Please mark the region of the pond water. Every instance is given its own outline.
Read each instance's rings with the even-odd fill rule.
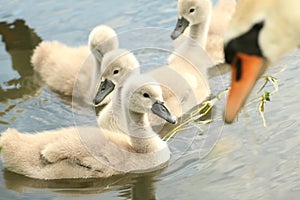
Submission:
[[[300,85],[300,51],[293,51],[283,58],[266,73],[277,78],[279,86],[279,91],[271,96],[271,101],[266,103],[264,114],[266,119],[267,127],[263,126],[262,120],[258,112],[258,103],[249,105],[241,112],[237,121],[230,125],[224,125],[222,120],[218,120],[204,127],[203,131],[195,129],[180,133],[168,142],[174,156],[168,166],[162,170],[140,175],[132,174],[105,179],[71,180],[44,181],[27,178],[5,170],[0,161],[0,199],[167,199],[298,199],[300,194],[300,137],[298,133],[300,126],[300,108],[298,100],[300,96],[298,92]],[[15,128],[22,132],[35,132],[63,127],[72,126],[74,122],[71,106],[71,98],[62,96],[46,88],[34,73],[30,64],[30,57],[33,49],[41,40],[56,40],[72,46],[87,44],[88,32],[98,24],[106,24],[112,27],[119,33],[138,28],[153,27],[167,29],[171,32],[176,21],[176,1],[172,0],[155,1],[137,0],[133,1],[109,0],[102,1],[90,0],[75,3],[71,0],[63,1],[13,1],[3,0],[0,9],[0,36],[2,40],[0,44],[0,132],[5,131],[9,126]],[[230,78],[229,74],[225,74],[210,79],[212,91],[216,94],[228,87]],[[212,136],[220,137],[213,150],[207,155],[202,150],[206,148],[202,138],[216,138]],[[215,115],[221,117],[224,103],[222,97],[215,109]],[[249,99],[253,99],[261,94],[255,93],[263,83],[261,79]],[[268,84],[266,90],[273,91],[272,85]],[[171,40],[163,40],[167,46]]]

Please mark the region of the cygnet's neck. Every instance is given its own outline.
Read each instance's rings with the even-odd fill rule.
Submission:
[[[103,61],[103,56],[102,55],[100,56],[99,54],[97,58],[96,55],[93,55],[96,68],[98,70],[99,74],[100,74],[102,59]]]
[[[206,20],[205,20],[201,23],[195,24],[190,26],[190,30],[189,37],[194,40],[197,41],[198,45],[200,45],[204,50],[206,45],[208,35],[211,18],[211,11],[208,11],[208,14]]]
[[[165,147],[164,143],[154,131],[153,131],[149,122],[148,114],[129,111],[129,116],[127,116],[127,128],[130,139],[131,145],[134,150],[139,153],[149,153],[153,152],[158,151]]]
[[[152,129],[149,122],[148,114],[142,113],[138,113],[130,111],[127,107],[122,104],[122,100],[119,98],[115,98],[111,101],[113,101],[112,108],[106,107],[104,109],[109,108],[107,109],[112,109],[112,113],[111,113],[113,121],[107,120],[102,122],[110,123],[110,125],[103,124],[102,126],[111,130],[116,131],[128,136],[131,148],[134,152],[139,153],[151,153],[159,151],[167,148],[166,143],[162,141],[159,137]],[[121,93],[123,87],[119,87],[115,92],[114,97],[119,96],[115,94]]]
[[[140,127],[144,129],[145,128],[150,126],[148,115],[148,114],[143,113],[139,113],[131,111],[129,111],[129,119],[127,120],[130,120],[128,124],[129,125],[135,125],[136,127]]]
[[[116,88],[116,91],[113,97],[112,102],[113,117],[115,118],[116,124],[118,124],[119,130],[129,136],[132,135],[138,135],[142,137],[146,137],[151,136],[155,134],[151,128],[149,121],[148,114],[144,113],[139,113],[131,111],[125,104],[128,99],[124,100],[123,101],[120,97],[124,86],[120,86]]]
[[[101,58],[96,58],[96,57],[93,53],[93,63],[94,61],[93,65],[94,64],[92,75],[93,74],[91,82],[91,84],[92,82],[91,87],[95,88],[97,87],[95,87],[97,83],[99,80],[100,75],[101,71],[101,65],[102,55]]]

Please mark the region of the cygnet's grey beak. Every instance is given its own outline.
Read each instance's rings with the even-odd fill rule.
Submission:
[[[175,28],[171,35],[171,39],[175,40],[177,38],[182,34],[189,25],[189,23],[183,16],[182,18],[178,18],[178,20]]]
[[[101,82],[97,92],[93,100],[94,105],[96,106],[100,104],[105,98],[108,95],[114,90],[115,86],[115,84],[111,81],[107,79],[105,79],[105,80]]]
[[[156,101],[152,106],[151,111],[158,116],[170,123],[175,124],[177,123],[177,119],[176,116],[172,115],[165,105],[164,106],[164,102],[158,101]]]

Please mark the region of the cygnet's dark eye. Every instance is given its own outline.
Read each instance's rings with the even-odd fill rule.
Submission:
[[[113,73],[115,75],[119,73],[119,70],[114,70]]]
[[[150,98],[150,95],[148,93],[144,93],[143,96],[146,98]]]
[[[189,13],[193,13],[195,10],[195,8],[191,8],[189,11]]]

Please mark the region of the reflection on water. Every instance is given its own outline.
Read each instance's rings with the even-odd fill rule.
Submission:
[[[39,43],[41,39],[31,28],[26,25],[24,20],[14,20],[14,23],[0,22],[0,34],[2,37],[2,41],[5,45],[6,52],[10,54],[12,65],[12,69],[17,72],[19,77],[8,80],[0,85],[0,101],[4,102],[8,100],[22,98],[27,95],[33,95],[39,87],[35,80],[33,69],[30,62],[30,58],[32,54],[33,50]]]
[[[125,176],[115,176],[110,178],[98,179],[70,179],[54,180],[48,181],[29,178],[6,170],[4,170],[3,175],[5,182],[6,188],[18,192],[28,192],[34,189],[47,189],[52,192],[70,194],[100,194],[118,188],[121,192],[117,195],[126,199],[136,199],[134,200],[143,199],[156,199],[155,194],[155,187],[154,185],[156,181],[159,181],[154,177],[158,174],[162,172],[162,169],[157,171],[145,174],[128,174]]]
[[[27,25],[25,21],[21,19],[17,19],[10,23],[6,22],[0,22],[0,34],[7,54],[1,57],[0,61],[3,68],[0,74],[0,124],[5,125],[0,127],[1,131],[5,130],[7,126],[18,127],[26,126],[28,130],[34,130],[37,128],[27,125],[43,121],[43,120],[39,115],[45,116],[46,115],[41,107],[46,105],[55,103],[56,97],[60,97],[58,101],[70,107],[71,103],[70,102],[71,98],[52,93],[48,90],[41,89],[42,84],[38,76],[34,71],[30,61],[34,49],[42,40],[32,28]],[[55,105],[56,110],[65,111],[67,108]],[[30,113],[37,113],[29,117],[29,118],[23,115],[25,112]],[[41,127],[50,122],[45,121],[45,123],[40,123]],[[7,66],[6,61],[9,60],[11,64]],[[57,127],[54,122],[51,127]],[[68,114],[64,116],[71,116],[71,112]],[[48,110],[44,110],[47,112],[51,115]],[[40,96],[42,91],[43,95]],[[52,121],[55,118],[51,118]],[[69,123],[68,121],[64,123]]]
[[[300,52],[293,52],[268,71],[268,75],[273,75],[279,80],[279,92],[271,97],[271,102],[267,102],[265,109],[265,115],[268,127],[264,129],[255,104],[250,106],[239,115],[239,120],[233,124],[224,126],[221,119],[208,127],[202,135],[196,135],[189,132],[178,134],[169,144],[176,156],[166,169],[154,173],[139,175],[129,175],[107,179],[44,181],[32,179],[3,170],[0,174],[0,199],[64,199],[68,198],[77,199],[197,199],[201,198],[214,199],[298,199],[300,191],[300,176],[299,172],[300,144],[299,130],[300,126],[299,103]],[[152,26],[157,27],[169,27],[171,32],[176,20],[176,1],[171,0],[159,1],[149,1],[145,0],[133,1],[95,1],[91,0],[79,3],[75,5],[73,1],[48,1],[37,4],[30,0],[22,4],[21,1],[10,1],[3,5],[6,9],[0,8],[0,14],[6,21],[0,22],[0,32],[2,41],[0,48],[6,51],[0,51],[0,133],[9,127],[14,127],[21,131],[33,132],[73,125],[72,113],[70,109],[70,98],[63,97],[41,86],[30,65],[30,57],[32,49],[42,40],[32,28],[37,28],[44,39],[51,38],[68,41],[70,45],[79,43],[85,44],[89,30],[97,24],[102,23],[107,23],[117,29],[117,32],[138,27]],[[210,155],[204,157],[199,150],[202,148],[204,138],[210,134],[215,134],[216,130],[222,130],[222,136],[221,141]],[[222,80],[215,76],[210,79],[214,95],[228,85],[230,78],[225,69]],[[216,115],[221,116],[224,102],[220,101]],[[112,9],[107,9],[107,4],[114,5],[119,3],[125,6],[116,6]],[[37,5],[32,10],[28,5]],[[188,145],[191,139],[193,135],[193,143]],[[255,92],[250,98],[255,97]],[[19,18],[27,20],[15,20]]]
[[[17,75],[10,79],[0,83],[0,101],[3,105],[1,106],[2,110],[0,110],[0,116],[3,117],[12,110],[19,104],[23,102],[32,96],[36,94],[40,86],[33,71],[33,69],[30,63],[30,58],[35,47],[42,40],[31,28],[26,25],[24,20],[17,19],[12,23],[0,22],[0,34],[2,37],[2,41],[5,45],[5,48],[11,59],[11,66],[13,71],[17,72]],[[6,120],[0,120],[0,124],[9,125],[11,124]],[[25,111],[21,109],[16,111],[21,113]],[[5,73],[8,70],[3,70]],[[18,101],[11,101],[16,100]]]

